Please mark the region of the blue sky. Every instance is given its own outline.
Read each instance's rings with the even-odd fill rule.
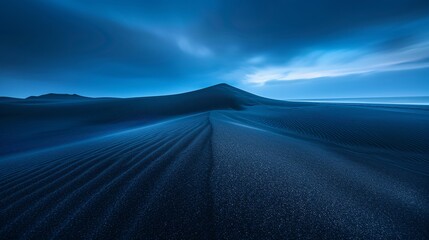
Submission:
[[[246,0],[213,0],[201,1],[179,0],[174,1],[160,0],[139,1],[135,0],[16,0],[18,1],[0,1],[0,95],[5,96],[23,97],[48,93],[74,93],[90,96],[113,96],[124,97],[168,94],[192,90],[224,82],[260,95],[279,99],[308,98],[410,96],[429,96],[429,0],[380,0],[376,1],[308,0]]]

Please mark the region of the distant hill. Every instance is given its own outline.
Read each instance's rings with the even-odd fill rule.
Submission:
[[[68,100],[72,99],[76,100],[83,99],[89,99],[89,97],[86,97],[75,94],[62,94],[48,93],[50,94],[46,94],[38,96],[31,96],[26,98],[26,99],[31,100]]]
[[[21,99],[9,97],[0,97],[0,102],[8,102],[12,101],[23,100]]]

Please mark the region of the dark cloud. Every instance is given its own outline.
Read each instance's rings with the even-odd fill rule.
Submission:
[[[169,0],[147,0],[143,1],[139,0],[125,0],[121,1],[115,0],[106,0],[102,1],[96,0],[51,0],[53,2],[90,11],[96,15],[98,10],[103,14],[112,17],[124,18],[149,22],[152,24],[171,24],[171,21],[177,21],[181,23],[191,20],[194,20],[204,14],[211,11],[212,7],[217,6],[218,1],[214,0],[197,1],[193,0],[177,0],[173,1]]]
[[[357,29],[389,23],[401,23],[405,20],[415,19],[427,15],[429,11],[429,0],[365,0],[357,1],[327,0],[323,1],[317,0],[272,0],[268,1],[252,0],[230,0],[224,2],[201,22],[195,30],[195,35],[217,47],[239,44],[244,50],[269,50],[276,46],[290,48],[311,44],[315,45],[325,40],[339,37],[352,33]]]
[[[183,66],[184,61],[177,61],[177,59],[187,60],[176,46],[172,45],[168,40],[143,30],[131,28],[110,20],[78,13],[62,8],[35,1],[24,1],[3,1],[0,5],[0,30],[1,34],[0,43],[0,64],[9,71],[46,71],[62,69],[69,69],[90,71],[90,69],[99,66],[106,66],[105,72],[111,74],[115,71],[111,67],[117,67],[120,74],[133,73],[139,76],[159,76],[165,74],[177,74]]]

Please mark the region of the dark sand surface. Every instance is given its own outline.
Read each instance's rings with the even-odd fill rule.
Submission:
[[[42,97],[23,100],[11,99],[0,101],[0,239],[268,239],[307,238],[324,239],[349,238],[356,239],[429,239],[429,106],[345,104],[283,102],[261,98],[226,85],[218,85],[204,90],[172,96],[125,99],[97,99],[73,97]]]

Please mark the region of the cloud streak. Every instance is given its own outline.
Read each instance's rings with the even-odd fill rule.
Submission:
[[[429,67],[429,41],[425,41],[402,48],[389,51],[372,52],[367,50],[345,50],[323,51],[316,51],[302,57],[296,58],[287,64],[278,66],[268,66],[252,68],[244,72],[244,82],[254,84],[263,85],[268,82],[273,81],[282,81],[305,80],[330,77],[339,77],[351,75],[406,70],[425,68]]]

